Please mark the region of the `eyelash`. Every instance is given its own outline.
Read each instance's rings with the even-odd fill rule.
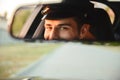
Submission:
[[[67,26],[62,26],[57,29],[62,30],[66,30],[70,28]],[[51,27],[46,27],[46,30],[51,30],[53,28]]]
[[[47,30],[51,30],[53,28],[51,27],[46,27]]]
[[[67,27],[62,27],[59,29],[66,30],[69,28]]]

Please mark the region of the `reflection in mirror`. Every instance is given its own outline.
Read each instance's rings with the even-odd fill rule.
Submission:
[[[69,6],[61,5],[63,7],[59,8],[58,5],[55,5],[51,7],[50,6],[43,5],[39,5],[35,8],[36,7],[26,6],[20,8],[16,11],[14,19],[12,26],[12,35],[13,35],[18,38],[23,39],[42,39],[40,38],[47,40],[69,40],[67,41],[75,40],[79,40],[102,41],[110,41],[114,40],[114,35],[111,22],[114,22],[114,20],[110,18],[110,17],[107,12],[107,11],[102,8],[98,6],[97,7],[98,3],[93,3],[95,4],[95,8],[94,9],[94,5],[89,8],[87,7],[88,12],[83,14],[81,10],[81,6],[76,8],[76,7],[71,6],[72,9],[69,9]],[[55,7],[54,11],[52,13],[52,7],[54,8]],[[59,9],[60,13],[57,12]],[[44,12],[42,15],[42,11]],[[33,14],[34,16],[34,17],[32,16]],[[98,4],[101,5],[103,4]],[[106,6],[105,8],[107,9]],[[65,11],[68,10],[67,12]],[[79,18],[78,16],[79,13]],[[92,4],[91,2],[90,4]],[[82,27],[81,25],[82,23]],[[64,14],[61,14],[62,13]]]
[[[36,6],[22,6],[24,7],[20,7],[19,10],[18,8],[14,16],[14,20],[12,26],[12,35],[14,35],[14,37],[18,37],[25,23],[31,14],[35,7]]]
[[[48,6],[43,9],[44,13],[48,15],[46,16],[45,20],[45,24],[44,25],[45,29],[44,36],[45,40],[62,40],[60,39],[67,40],[81,40],[96,41],[114,41],[114,35],[112,27],[112,20],[108,13],[107,14],[107,10],[104,10],[105,9],[100,6],[104,6],[103,5],[99,3],[99,6],[96,7],[97,3],[91,4],[93,3],[88,3],[94,6],[88,6],[92,8],[89,8],[85,10],[89,10],[88,11],[84,13],[85,12],[81,13],[83,10],[80,9],[82,6],[75,8],[77,7],[72,7],[70,11],[69,11],[69,7],[65,6],[65,8],[63,5],[62,9],[59,10],[59,7],[58,9],[54,9],[53,13],[51,8],[51,12],[50,9],[51,7]],[[56,11],[60,10],[62,14],[60,14]],[[105,6],[106,9],[109,8]],[[53,6],[56,7],[58,6]],[[57,16],[52,16],[55,15]],[[68,11],[66,11],[67,9]],[[69,13],[69,17],[68,15]],[[81,25],[82,23],[82,27]],[[72,9],[73,8],[75,9]],[[71,14],[72,13],[74,14]],[[60,15],[62,16],[59,16]]]

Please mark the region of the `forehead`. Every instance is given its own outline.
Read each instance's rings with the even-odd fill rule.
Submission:
[[[51,24],[57,23],[55,24],[62,23],[75,23],[75,21],[73,17],[68,18],[58,19],[45,19],[45,24],[50,23],[48,24],[52,23]]]

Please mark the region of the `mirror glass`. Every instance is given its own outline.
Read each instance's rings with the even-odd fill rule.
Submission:
[[[82,21],[84,22],[88,22],[83,24],[80,29],[75,26],[71,26],[72,23],[68,23],[71,20],[73,23],[75,20],[75,25],[79,25],[79,20],[81,21],[80,19],[76,18],[76,19],[71,18],[69,19],[70,20],[66,19],[63,21],[68,22],[61,25],[63,26],[58,25],[61,24],[60,20],[63,20],[61,19],[59,20],[57,26],[58,27],[56,31],[53,31],[57,33],[53,34],[52,34],[53,32],[50,33],[50,30],[54,28],[48,25],[52,25],[54,20],[54,18],[51,22],[49,19],[47,21],[48,14],[43,16],[41,13],[42,12],[49,8],[45,8],[41,6],[43,5],[37,5],[37,8],[35,5],[29,6],[24,6],[17,9],[14,15],[12,23],[11,28],[12,35],[16,37],[16,38],[23,39],[41,39],[40,37],[42,36],[42,39],[48,40],[65,40],[69,41],[74,40],[80,40],[101,41],[110,41],[114,40],[114,36],[112,28],[115,19],[115,15],[112,9],[106,5],[104,5],[100,3],[98,5],[98,2],[92,2],[94,5],[95,11],[93,11],[93,14],[91,14],[92,12],[85,15],[83,15],[86,21]],[[80,32],[77,32],[78,30],[78,28]],[[82,11],[78,11],[78,13],[80,12]],[[76,32],[72,32],[73,31],[74,31]],[[44,24],[44,28],[43,26]],[[65,21],[66,20],[68,21]],[[88,25],[85,25],[86,24]]]
[[[19,38],[19,36],[24,25],[29,18],[33,11],[35,7],[35,5],[28,5],[30,6],[26,5],[28,6],[23,6],[17,9],[14,15],[13,20],[11,27],[12,35],[15,37]]]

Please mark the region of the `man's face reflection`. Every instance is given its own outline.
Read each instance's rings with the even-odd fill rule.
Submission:
[[[78,38],[79,36],[78,29],[77,28],[77,24],[74,19],[75,18],[65,18],[63,19],[59,19],[53,20],[45,19],[45,25],[44,23],[45,31],[44,36],[45,40],[73,40]]]

